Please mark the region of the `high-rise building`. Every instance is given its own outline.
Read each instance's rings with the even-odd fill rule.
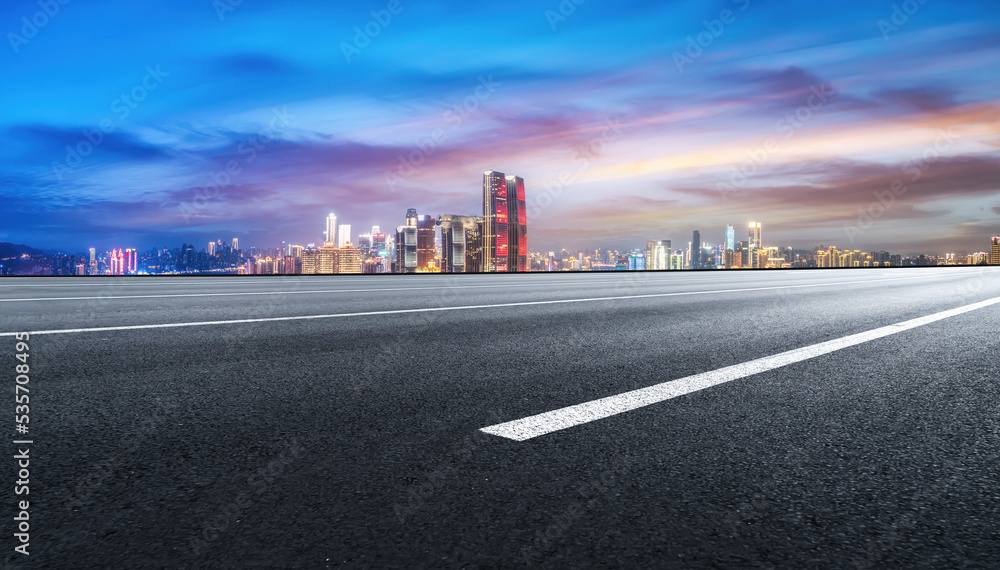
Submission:
[[[120,249],[114,248],[111,253],[109,258],[110,274],[113,275],[121,275],[125,274],[125,266],[124,249]]]
[[[124,259],[123,274],[137,274],[137,250],[133,249],[124,250]]]
[[[426,215],[422,215],[417,217],[416,221],[417,225],[417,269],[423,271],[429,269],[434,261],[436,253],[435,243],[436,225],[436,221],[432,216]]]
[[[89,250],[89,275],[97,275],[98,273],[96,255],[96,249],[92,247]]]
[[[477,258],[481,249],[481,244],[479,244],[480,234],[477,228],[483,221],[482,217],[458,215],[443,215],[438,218],[437,223],[441,228],[442,262],[441,268],[442,272],[452,273],[475,272],[479,271]]]
[[[691,249],[691,260],[690,264],[692,269],[702,269],[702,245],[699,230],[694,230],[693,235]]]
[[[378,225],[373,225],[372,227],[371,234],[373,235],[381,233],[380,230],[380,226]]]
[[[418,219],[416,209],[408,209],[407,212],[405,225],[397,228],[395,240],[395,273],[415,273],[418,267],[417,248],[417,227]]]
[[[485,171],[483,181],[483,210],[484,214],[483,257],[484,273],[508,272],[509,248],[509,217],[507,185],[504,173],[495,171]]]
[[[334,213],[330,213],[326,219],[326,229],[324,233],[324,242],[331,243],[336,243],[337,225],[337,218]]]
[[[361,250],[363,258],[367,258],[370,254],[372,249],[373,239],[372,234],[359,234],[357,247]]]
[[[335,261],[335,268],[334,272],[340,274],[361,274],[363,269],[363,262],[360,249],[355,247],[338,248],[334,253]]]
[[[722,263],[726,269],[730,269],[734,267],[734,254],[736,250],[735,233],[735,227],[731,224],[727,224],[722,262]]]
[[[990,249],[990,264],[995,265],[1000,265],[1000,236],[996,236],[991,238]]]
[[[347,224],[343,224],[338,226],[336,243],[338,248],[342,249],[347,246],[347,244],[351,242],[351,225]]]
[[[377,256],[386,256],[388,252],[387,236],[385,233],[377,232],[372,234],[372,255]],[[378,226],[374,227],[378,229]]]
[[[216,254],[216,243],[213,241],[209,241],[206,250],[207,254],[211,257],[214,257]]]
[[[658,241],[646,241],[645,268],[648,270],[667,270],[672,269],[671,258],[671,240],[662,240]]]
[[[761,230],[762,230],[761,223],[757,222],[749,222],[749,230],[748,251],[751,264],[750,267],[755,268],[759,268],[763,267],[760,263],[760,257],[758,253],[762,247]]]
[[[527,237],[526,200],[524,180],[520,176],[508,175],[505,178],[509,209],[508,238],[508,271],[524,272],[528,270],[527,253]]]
[[[239,249],[238,238],[233,238],[232,241],[232,249],[238,251]]]

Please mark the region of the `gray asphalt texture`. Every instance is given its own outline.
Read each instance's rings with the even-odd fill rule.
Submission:
[[[0,333],[261,318],[686,292],[692,295],[172,328],[40,334],[31,337],[31,557],[5,556],[12,567],[233,567],[515,568],[519,567],[774,568],[996,567],[1000,549],[1000,304],[610,418],[520,442],[484,434],[479,428],[743,362],[1000,296],[1000,268],[917,268],[888,270],[243,278],[0,279]],[[8,459],[7,514],[14,517],[16,462]],[[4,359],[14,366],[14,338],[6,336]],[[7,301],[90,296],[100,299]],[[7,553],[16,545],[7,522]]]

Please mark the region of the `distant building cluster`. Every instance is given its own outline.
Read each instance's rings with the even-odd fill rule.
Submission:
[[[842,250],[835,246],[820,246],[807,250],[765,245],[762,222],[749,221],[745,240],[737,241],[735,225],[727,224],[721,243],[703,242],[701,232],[695,229],[685,248],[667,239],[646,241],[645,248],[626,251],[604,249],[540,253],[528,251],[525,183],[521,177],[491,170],[483,173],[482,186],[483,210],[481,215],[465,214],[419,215],[415,208],[407,209],[403,222],[390,235],[377,226],[355,237],[350,224],[339,223],[335,213],[327,215],[321,242],[298,245],[282,243],[279,248],[241,248],[238,239],[210,241],[200,252],[187,243],[176,249],[156,249],[140,252],[133,248],[115,248],[101,255],[92,247],[86,256],[24,254],[0,259],[0,275],[118,275],[216,273],[258,275],[420,273],[478,273],[580,271],[610,271],[886,267],[954,265],[1000,265],[1000,236],[991,237],[988,250],[958,255],[896,254],[885,251]]]

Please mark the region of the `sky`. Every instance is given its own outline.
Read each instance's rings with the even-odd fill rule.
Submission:
[[[706,242],[722,243],[727,223],[745,240],[749,220],[762,222],[764,245],[935,253],[984,251],[1000,225],[1000,1],[806,2],[755,0],[688,1],[572,0],[534,2],[197,0],[181,1],[7,1],[0,4],[2,82],[0,97],[0,240],[55,250],[170,247],[238,237],[242,247],[321,242],[328,212],[358,234],[378,224],[384,232],[402,224],[408,207],[427,214],[482,214],[482,172],[493,169],[525,178],[528,202],[528,245],[532,251],[643,247],[647,240],[669,239],[681,248],[698,229]]]

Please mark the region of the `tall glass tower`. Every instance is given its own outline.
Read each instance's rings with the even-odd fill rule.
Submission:
[[[337,229],[337,218],[334,213],[330,213],[326,220],[325,242],[336,243]]]
[[[528,270],[527,251],[526,202],[524,181],[520,176],[507,175],[505,179],[509,208],[508,241],[509,245],[508,256],[508,271],[524,272]]]
[[[504,173],[495,171],[484,171],[483,187],[484,199],[483,271],[488,273],[497,272],[507,272],[509,267],[509,214],[507,184]]]
[[[750,260],[749,267],[756,268],[760,268],[759,257],[758,252],[762,246],[761,231],[761,223],[757,222],[749,222],[749,236],[748,247]]]

